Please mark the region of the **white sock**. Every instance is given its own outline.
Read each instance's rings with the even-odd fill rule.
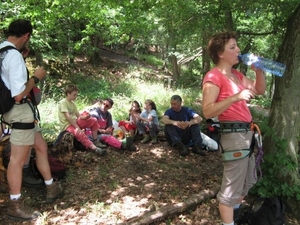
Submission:
[[[235,204],[233,208],[236,209],[238,209],[239,208],[241,204]]]
[[[227,223],[223,223],[223,225],[229,225],[234,225],[234,220],[232,223],[228,223],[228,224]]]
[[[53,178],[49,180],[45,180],[45,184],[47,185],[51,185],[53,182]]]
[[[21,196],[21,194],[18,194],[14,195],[10,195],[10,199],[12,200],[16,200],[20,198]]]

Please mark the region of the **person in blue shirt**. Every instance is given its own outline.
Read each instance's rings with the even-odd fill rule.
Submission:
[[[206,155],[204,150],[202,150],[202,139],[200,131],[200,123],[202,119],[195,111],[188,107],[182,106],[182,98],[178,95],[173,95],[170,100],[171,106],[164,114],[161,120],[161,122],[165,124],[164,132],[167,140],[170,144],[178,149],[181,156],[185,156],[189,154],[189,152],[186,146],[189,145],[193,145],[192,152],[199,155],[204,156]]]

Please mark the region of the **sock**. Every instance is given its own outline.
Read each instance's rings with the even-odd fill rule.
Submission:
[[[15,195],[10,195],[10,199],[13,200],[18,200],[21,196],[21,194],[17,194]]]
[[[233,208],[236,209],[238,209],[239,208],[241,204],[235,204]]]
[[[234,225],[234,222],[230,223],[221,223],[224,225]]]
[[[23,169],[29,168],[29,164],[27,164],[23,166]]]
[[[51,185],[53,182],[53,178],[49,179],[51,180],[45,180],[45,184],[47,185]]]

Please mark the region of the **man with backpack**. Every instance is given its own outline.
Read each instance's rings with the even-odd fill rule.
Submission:
[[[7,213],[9,218],[16,220],[34,220],[41,214],[28,208],[24,204],[21,195],[22,172],[25,161],[32,146],[36,152],[36,164],[45,181],[47,191],[46,202],[51,203],[61,196],[63,191],[58,181],[53,180],[50,170],[47,151],[47,145],[35,120],[32,104],[27,97],[30,91],[39,81],[45,77],[46,73],[43,67],[38,67],[31,78],[27,81],[27,73],[25,63],[20,51],[25,48],[30,39],[33,29],[29,20],[18,19],[11,23],[7,31],[7,40],[0,44],[0,49],[10,45],[17,49],[10,49],[0,54],[0,57],[3,59],[1,69],[1,78],[6,86],[11,92],[11,96],[15,101],[11,109],[3,114],[4,120],[11,125],[12,129],[10,137],[11,147],[11,156],[7,171],[7,178],[10,191],[10,196]]]

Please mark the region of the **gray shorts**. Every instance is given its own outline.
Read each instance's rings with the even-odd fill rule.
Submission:
[[[232,207],[236,204],[237,200],[242,196],[246,196],[251,188],[256,182],[254,174],[256,173],[255,164],[255,157],[253,153],[250,158],[249,156],[238,160],[224,162],[223,177],[220,192],[216,195],[219,202],[227,206]],[[253,134],[252,131],[241,131],[243,132],[225,133],[221,134],[221,144],[225,152],[227,150],[249,149],[250,147]]]
[[[15,104],[12,109],[8,112],[4,114],[4,120],[9,123],[18,122],[28,123],[32,123],[34,120],[34,115],[32,110],[29,105],[29,104],[25,103],[23,104]],[[35,133],[40,131],[40,129],[37,124],[36,124],[34,129],[29,129],[25,130],[19,129],[12,129],[10,137],[10,142],[15,145],[22,146],[33,145],[34,143]]]

